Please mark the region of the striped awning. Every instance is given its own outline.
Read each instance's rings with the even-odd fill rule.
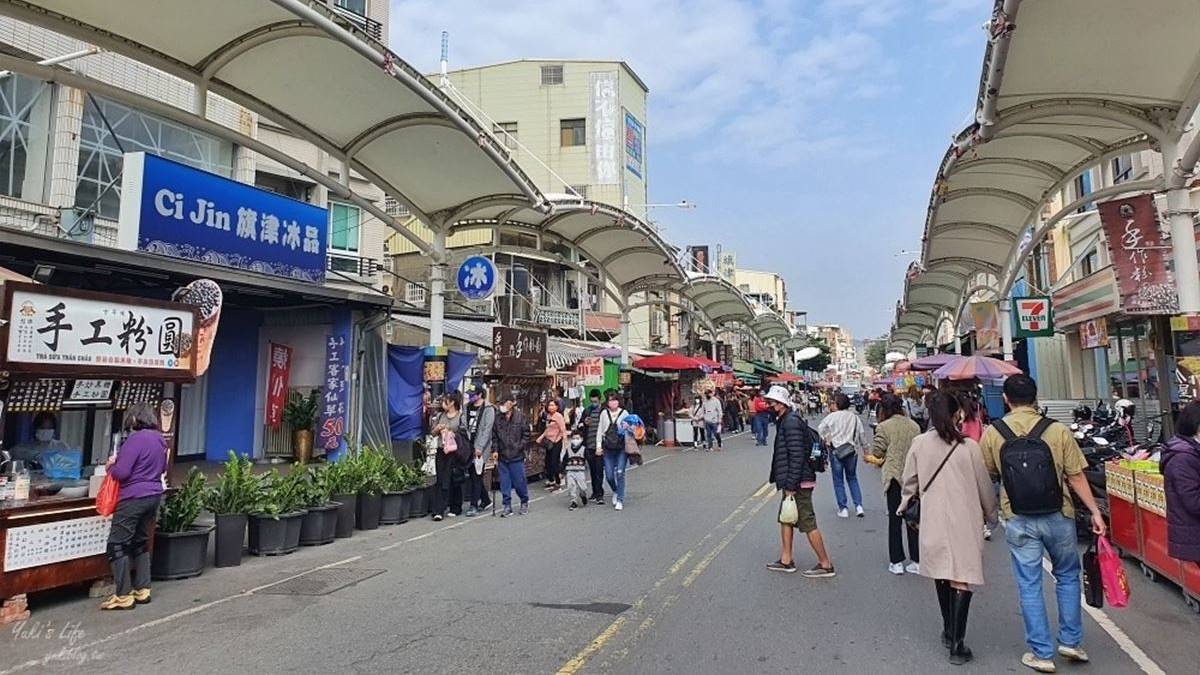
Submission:
[[[1118,290],[1113,267],[1106,267],[1098,272],[1068,285],[1054,293],[1052,300],[1055,324],[1060,328],[1071,326],[1090,320],[1107,316],[1117,313],[1120,307]]]

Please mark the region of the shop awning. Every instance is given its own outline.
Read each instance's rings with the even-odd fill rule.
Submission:
[[[776,375],[782,373],[782,369],[767,363],[755,360],[750,360],[749,363],[753,366],[754,370],[765,373],[769,375]]]
[[[700,370],[709,370],[708,366],[703,362],[695,358],[680,354],[664,354],[659,356],[642,359],[633,362],[633,367],[642,370],[648,371],[652,370],[669,371]]]
[[[761,380],[760,376],[751,372],[741,371],[735,369],[733,373],[736,379],[740,379],[746,384],[760,384]]]
[[[998,296],[1004,297],[1020,272],[1023,260],[1062,214],[1123,191],[1144,191],[1161,186],[1161,176],[1123,176],[1117,188],[1092,193],[1047,218],[1040,217],[1045,206],[1084,170],[1120,156],[1158,145],[1188,126],[1200,100],[1200,61],[1196,57],[1194,29],[1200,24],[1200,5],[1190,0],[1144,0],[1134,3],[1096,3],[1091,0],[1004,0],[990,22],[974,122],[956,137],[944,156],[930,196],[920,268],[908,278],[892,333],[893,346],[905,350],[935,331],[943,314],[957,321],[957,313],[977,274],[989,275]]]
[[[27,0],[0,3],[1,13],[143,62],[252,110],[323,148],[336,162],[343,157],[351,167],[410,208],[423,222],[442,222],[470,202],[501,197],[523,205],[544,206],[544,197],[491,133],[416,70],[362,29],[362,20],[328,4],[298,0],[183,0],[81,2],[77,0]]]
[[[447,318],[444,321],[444,332],[446,336],[474,346],[488,352],[492,343],[493,329],[501,325],[490,321]],[[570,344],[554,337],[547,337],[547,365],[550,370],[560,371],[570,368],[582,359],[594,356],[591,349]],[[393,313],[393,319],[428,332],[431,320],[428,316]]]

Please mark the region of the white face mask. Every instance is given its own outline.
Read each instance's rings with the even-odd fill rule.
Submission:
[[[40,442],[48,442],[54,440],[55,433],[54,429],[37,429],[35,432],[35,439]]]
[[[576,437],[571,437],[571,448],[577,449],[582,446],[583,441],[582,438]]]

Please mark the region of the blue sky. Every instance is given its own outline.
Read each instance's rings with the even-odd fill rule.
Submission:
[[[715,244],[737,251],[739,267],[780,271],[788,282],[791,308],[808,311],[810,323],[842,323],[858,337],[874,337],[887,331],[910,257],[897,252],[918,249],[934,173],[951,137],[968,122],[973,106],[992,0],[589,0],[515,0],[489,4],[478,0],[391,0],[391,48],[426,73],[436,71],[442,30],[450,30],[451,66],[457,68],[522,57],[619,59],[627,61],[648,85],[647,155],[651,202],[693,201],[698,209],[655,211],[675,245]]]

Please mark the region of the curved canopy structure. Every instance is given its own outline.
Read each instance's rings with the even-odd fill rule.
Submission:
[[[957,313],[967,292],[969,279],[982,271],[999,277],[996,292],[1003,298],[1018,275],[1024,258],[1060,215],[1038,223],[1047,203],[1082,172],[1118,156],[1157,146],[1175,154],[1179,137],[1200,102],[1200,66],[1192,33],[1200,21],[1200,5],[1189,0],[1148,0],[1136,3],[1106,3],[1102,8],[1087,0],[997,0],[982,69],[974,123],[960,133],[945,154],[929,200],[922,250],[923,271],[908,280],[893,332],[895,346],[910,346],[925,331],[934,331],[941,312]],[[1154,187],[1153,181],[1139,181],[1093,193],[1062,210],[1067,213],[1104,196]],[[1168,165],[1176,164],[1177,154],[1165,158]],[[1081,30],[1080,17],[1086,17],[1086,30]],[[1195,166],[1194,154],[1185,169]]]
[[[133,0],[0,0],[0,12],[140,61],[197,85],[196,112],[203,114],[206,92],[216,93],[283,126],[340,159],[408,207],[418,218],[435,227],[464,204],[485,196],[503,195],[545,209],[545,198],[492,135],[411,66],[325,4],[300,0],[206,0],[201,10],[192,0],[158,0],[149,3]],[[313,91],[313,81],[327,83],[325,90]]]

